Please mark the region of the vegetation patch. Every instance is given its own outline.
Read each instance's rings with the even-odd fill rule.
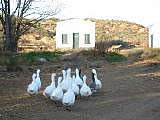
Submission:
[[[121,54],[114,52],[110,52],[106,54],[105,57],[106,58],[108,62],[121,62],[127,60],[127,58]]]
[[[22,69],[20,65],[25,64],[39,64],[47,62],[54,62],[58,60],[59,60],[59,56],[61,56],[65,54],[66,53],[58,51],[52,52],[48,52],[44,51],[46,52],[37,52],[21,53],[13,54],[5,53],[1,54],[3,53],[1,53],[0,65],[2,66],[6,66],[8,72],[21,71],[22,71]]]
[[[50,61],[50,62],[55,61],[55,59],[59,56],[61,56],[66,53],[58,51],[53,52],[45,51],[43,52],[36,52],[22,53],[17,55],[16,58],[21,61],[21,60],[24,61],[31,63],[31,62],[35,62],[39,61],[40,63],[41,59],[43,62],[43,60]]]
[[[127,57],[136,56],[138,57],[142,55],[144,50],[143,49],[135,48],[133,49],[125,50],[121,52],[123,55]]]
[[[144,49],[144,50],[140,58],[140,59],[145,60],[150,60],[151,59],[156,60],[160,60],[160,48],[146,48],[148,49]]]

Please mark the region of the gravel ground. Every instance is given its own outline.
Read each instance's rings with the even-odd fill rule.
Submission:
[[[75,60],[73,66],[73,61],[67,61],[67,63],[64,61],[57,63],[46,63],[36,66],[37,65],[32,66],[22,65],[23,71],[15,72],[5,72],[5,70],[0,70],[0,119],[5,120],[159,120],[160,118],[160,63],[134,63],[132,57],[128,61],[121,63],[110,64],[103,60],[104,59],[93,61],[85,60],[81,59],[81,63],[82,73],[87,75],[89,83],[91,77],[90,68],[95,67],[98,73],[98,77],[102,79],[103,88],[94,95],[88,98],[77,98],[75,105],[69,111],[61,105],[57,105],[52,101],[45,98],[42,94],[42,90],[49,84],[50,80],[50,76],[52,72],[60,73],[62,69],[68,66],[74,68],[75,68],[76,64]],[[41,70],[42,88],[40,93],[35,96],[31,96],[26,93],[27,84],[31,81],[31,77],[32,73],[38,66]],[[4,69],[1,66],[0,69]]]

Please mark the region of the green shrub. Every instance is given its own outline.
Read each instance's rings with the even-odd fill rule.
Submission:
[[[43,52],[36,52],[22,53],[18,55],[17,54],[17,59],[20,61],[30,62],[28,63],[36,62],[38,59],[43,58],[44,58],[48,61],[52,61],[50,62],[55,61],[55,59],[59,56],[63,55],[65,53],[63,52],[56,51],[54,52],[45,51]]]
[[[106,58],[108,62],[121,62],[127,60],[127,58],[121,54],[114,52],[108,52],[110,53],[106,53],[105,58]]]

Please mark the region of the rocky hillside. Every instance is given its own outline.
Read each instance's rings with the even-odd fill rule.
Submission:
[[[93,19],[89,19],[96,22],[96,41],[103,40],[122,40],[126,42],[130,42],[134,44],[138,45],[141,47],[147,47],[148,45],[148,36],[147,38],[148,33],[148,29],[141,25],[125,21],[113,20],[107,20]],[[28,49],[26,48],[33,50],[32,48],[34,48],[34,50],[55,50],[55,44],[56,26],[56,22],[60,20],[57,19],[47,19],[49,20],[44,20],[37,24],[35,28],[32,28],[29,32],[22,36],[19,42],[19,49],[21,50]]]
[[[147,47],[148,45],[148,29],[141,25],[135,23],[127,22],[129,21],[112,20],[96,20],[96,40],[122,40],[126,42],[129,42],[141,47]]]
[[[20,40],[19,41],[19,50],[26,51],[33,51],[33,49],[36,50],[45,50],[50,51],[55,50],[55,43],[56,27],[56,21],[57,23],[58,19],[46,19],[48,20],[44,20],[38,23],[37,23],[36,27],[30,29],[25,35],[21,36]]]

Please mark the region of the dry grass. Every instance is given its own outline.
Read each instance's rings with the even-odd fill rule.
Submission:
[[[139,56],[143,53],[143,49],[141,48],[132,48],[134,49],[130,49],[121,51],[122,54],[127,57],[134,56]]]
[[[146,60],[152,59],[155,60],[160,60],[160,48],[146,48],[148,49],[144,49],[142,56],[141,54],[141,59]]]
[[[137,59],[141,61],[147,60],[160,61],[160,48],[144,48],[146,49],[140,48],[133,48],[135,49],[130,49],[121,51],[122,54],[127,57],[136,56],[137,56]]]

